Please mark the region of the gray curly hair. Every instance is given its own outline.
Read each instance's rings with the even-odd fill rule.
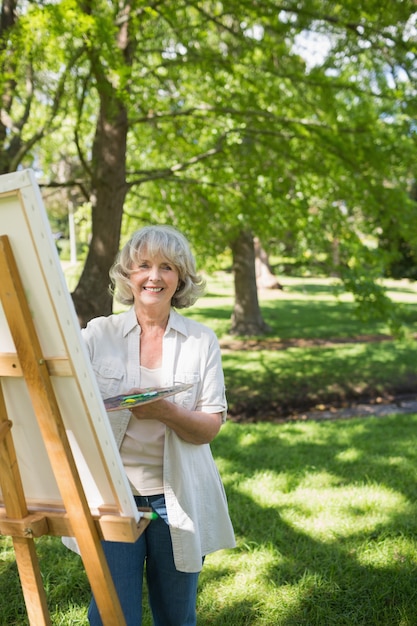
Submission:
[[[130,275],[134,266],[145,251],[151,257],[160,254],[177,269],[179,276],[179,287],[172,299],[172,306],[179,309],[192,306],[198,298],[205,292],[205,280],[196,273],[195,260],[186,237],[173,227],[166,225],[156,225],[154,226],[147,226],[135,232],[119,253],[109,273],[111,281],[110,290],[118,302],[128,305],[132,305],[134,300],[130,282]]]

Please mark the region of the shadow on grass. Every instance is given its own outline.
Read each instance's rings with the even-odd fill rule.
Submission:
[[[294,412],[307,411],[318,403],[339,406],[344,403],[371,400],[377,396],[402,393],[414,393],[417,386],[415,344],[409,343],[387,342],[324,347],[294,348],[283,354],[279,351],[274,352],[266,350],[243,353],[231,352],[223,355],[223,364],[228,394],[230,414],[242,420],[261,420],[287,416]]]
[[[268,613],[261,614],[257,622],[250,602],[242,616],[240,600],[234,610],[232,599],[225,612],[210,620],[200,619],[201,626],[230,624],[241,625],[272,623],[276,626],[394,626],[417,625],[415,606],[417,597],[416,587],[417,569],[415,557],[417,530],[415,522],[417,511],[416,450],[410,452],[417,424],[417,416],[397,416],[380,420],[354,421],[360,425],[348,439],[343,434],[343,423],[316,424],[324,437],[311,440],[300,438],[299,426],[285,426],[285,438],[280,438],[278,429],[262,424],[251,428],[249,437],[240,438],[238,425],[231,425],[218,437],[213,446],[216,458],[225,460],[229,474],[236,478],[226,485],[232,518],[239,541],[236,558],[248,551],[253,546],[270,551],[271,544],[276,551],[276,559],[261,566],[260,574],[268,588],[297,588],[297,601],[284,611],[285,616],[267,623]],[[323,540],[318,540],[300,525],[296,505],[263,506],[239,489],[239,484],[260,475],[283,474],[288,477],[284,493],[295,491],[307,472],[322,473],[332,476],[332,484],[345,489],[351,486],[377,484],[392,493],[402,494],[408,505],[403,511],[387,509],[384,522],[372,525],[362,531],[334,534]],[[404,551],[397,547],[391,555],[385,543],[392,540],[400,542],[405,536],[408,542]],[[342,460],[346,449],[356,451],[356,461]],[[346,502],[351,515],[361,516],[365,512]],[[203,569],[202,580],[213,585],[216,574],[212,571],[206,579]],[[218,584],[228,575],[220,568]],[[374,556],[383,552],[388,551],[380,560]],[[260,596],[256,607],[259,613],[262,600]],[[367,559],[367,553],[373,552],[373,559]],[[227,621],[229,615],[240,616]],[[290,513],[296,515],[293,524]]]
[[[284,289],[285,292],[299,294],[308,294],[316,297],[320,295],[333,296],[337,296],[340,294],[346,293],[342,284],[337,282],[332,283],[330,278],[316,282],[312,279],[307,279],[302,281],[298,281],[293,283],[285,284]],[[392,293],[416,295],[416,289],[412,287],[408,287],[403,284],[396,285],[393,283],[386,283],[386,290]]]
[[[52,618],[52,623],[69,624],[69,621],[62,622],[59,616],[54,620],[53,615],[57,610],[59,615],[64,614],[69,610],[73,611],[79,608],[81,614],[90,601],[90,587],[80,558],[64,547],[60,539],[55,537],[44,537],[35,541],[36,552],[42,577],[42,582],[46,593],[49,611]],[[0,560],[0,626],[25,626],[29,624],[16,562],[10,563],[3,567]],[[82,623],[77,620],[74,624]]]
[[[330,282],[327,284],[323,282],[316,282],[305,281],[285,285],[283,290],[287,293],[302,294],[302,295],[306,294],[314,296],[322,295],[331,296],[335,296],[342,291],[340,285],[332,285]]]
[[[294,300],[277,301],[277,300],[263,301],[261,307],[263,318],[272,329],[274,334],[281,338],[314,338],[329,339],[341,337],[348,338],[366,334],[375,335],[387,333],[389,329],[385,319],[379,318],[377,310],[371,319],[365,320],[358,317],[356,304],[349,302],[341,302],[336,299],[332,300],[303,300],[294,298]],[[397,305],[396,313],[399,321],[407,325],[412,325],[417,319],[417,304],[413,303]]]
[[[417,571],[415,552],[417,541],[417,482],[416,478],[417,450],[413,444],[417,423],[417,416],[401,415],[381,419],[351,420],[347,430],[343,421],[317,424],[287,424],[281,427],[259,424],[244,427],[228,423],[213,443],[214,456],[228,468],[224,473],[231,514],[239,541],[233,557],[233,565],[210,566],[203,570],[200,580],[202,595],[207,586],[226,589],[228,580],[239,577],[236,563],[249,552],[264,549],[274,557],[260,564],[258,575],[267,588],[276,590],[277,598],[281,589],[293,589],[298,599],[285,607],[285,617],[268,619],[271,602],[260,594],[256,601],[249,595],[229,598],[209,612],[200,611],[198,626],[250,626],[265,624],[277,626],[411,626],[417,623],[415,608]],[[316,476],[318,492],[322,475],[331,476],[332,489],[346,489],[360,485],[378,485],[392,494],[399,494],[407,505],[401,509],[387,509],[383,522],[370,524],[361,531],[333,533],[321,541],[300,524],[302,503],[284,503],[284,496],[297,491],[308,474],[313,484]],[[61,615],[74,604],[86,607],[89,601],[89,590],[80,560],[54,538],[46,538],[38,541],[38,553],[51,610],[58,604]],[[0,626],[25,626],[27,622],[15,564],[0,565]],[[262,476],[283,476],[282,495],[273,493],[275,504],[261,504]],[[408,549],[396,548],[392,554],[383,553],[388,540],[407,538]],[[347,501],[344,506],[353,517],[365,514],[358,505]],[[252,481],[257,499],[239,486]],[[366,558],[367,552],[384,554],[378,562]]]
[[[10,563],[3,566],[0,560],[0,626],[25,626],[29,625],[16,563]]]

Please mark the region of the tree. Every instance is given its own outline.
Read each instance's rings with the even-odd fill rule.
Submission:
[[[274,274],[270,265],[267,253],[263,249],[259,238],[255,237],[253,241],[255,257],[255,264],[256,284],[258,288],[271,289],[282,289],[282,287],[279,283],[277,278]]]
[[[231,332],[240,335],[256,335],[268,332],[269,328],[260,315],[259,309],[255,268],[255,250],[253,234],[249,231],[241,231],[231,246],[234,262],[233,269],[234,273],[236,300],[232,317],[232,321]],[[250,288],[249,292],[247,289],[248,285]]]
[[[0,86],[1,104],[0,127],[0,174],[15,171],[20,166],[32,166],[34,158],[34,150],[41,140],[60,126],[67,107],[66,90],[66,83],[68,75],[78,61],[79,52],[68,46],[69,34],[62,28],[61,9],[59,5],[36,7],[25,14],[17,0],[3,0],[1,6],[0,29],[0,65],[1,71]]]
[[[73,299],[82,325],[94,316],[110,314],[112,308],[110,295],[108,291],[108,271],[115,257],[119,247],[123,209],[128,186],[126,178],[126,154],[129,125],[127,107],[116,81],[107,70],[102,58],[102,51],[93,45],[88,45],[87,52],[91,74],[96,86],[99,100],[99,110],[92,150],[91,161],[88,166],[90,197],[92,208],[92,237],[85,265],[79,282],[73,294]],[[130,70],[135,45],[128,32],[132,27],[130,15],[131,6],[127,2],[114,17],[114,24],[107,24],[97,16],[97,21],[93,21],[93,29],[88,34],[88,44],[100,25],[112,31],[117,59],[124,69]],[[82,5],[86,15],[91,17],[96,7],[94,2],[88,1]],[[85,154],[82,161],[86,163]]]
[[[247,233],[254,233],[263,241],[284,238],[289,231],[298,245],[322,251],[325,259],[337,239],[341,276],[350,289],[362,294],[361,275],[380,276],[387,258],[382,253],[370,255],[363,235],[375,237],[394,209],[407,220],[415,205],[406,199],[415,155],[412,120],[415,112],[415,52],[408,34],[416,8],[411,0],[387,3],[383,10],[375,3],[359,9],[356,2],[289,1],[283,11],[271,0],[262,4],[245,2],[128,3],[117,4],[89,0],[80,5],[69,1],[31,7],[36,16],[60,11],[62,32],[71,33],[64,46],[65,73],[72,100],[65,117],[74,131],[74,144],[67,147],[72,160],[75,146],[81,173],[65,182],[80,189],[93,208],[93,237],[86,266],[73,296],[83,322],[93,315],[110,311],[110,296],[95,297],[104,292],[109,267],[125,224],[167,220],[186,232],[203,258],[232,248],[236,272],[245,256]],[[244,297],[253,290],[254,271],[241,271],[246,282],[236,279],[236,305],[233,319],[249,317],[249,303],[257,307],[257,300]],[[314,36],[329,46],[326,54],[314,65],[300,53],[300,43]],[[239,332],[265,333],[262,317],[251,310],[249,327],[239,322]],[[405,240],[415,237],[415,226],[411,222]],[[52,50],[55,42],[50,26]]]

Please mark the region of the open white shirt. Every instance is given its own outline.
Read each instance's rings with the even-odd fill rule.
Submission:
[[[225,493],[209,444],[196,445],[183,440],[171,429],[166,427],[163,466],[163,484],[176,567],[179,571],[196,572],[201,570],[203,556],[216,550],[235,547],[234,534],[228,511]],[[171,397],[170,401],[180,404],[189,409],[211,413],[221,413],[225,422],[227,409],[220,349],[216,335],[211,329],[172,310],[163,339],[162,370],[161,386],[170,386],[178,382],[193,383],[192,387]],[[141,331],[133,306],[128,312],[92,319],[82,333],[88,348],[93,368],[103,397],[113,396],[142,386],[139,360]],[[127,409],[109,413],[109,417],[117,443],[120,449],[132,414]]]

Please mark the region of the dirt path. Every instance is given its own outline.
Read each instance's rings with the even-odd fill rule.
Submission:
[[[220,344],[222,351],[243,351],[250,350],[254,351],[267,350],[284,350],[295,347],[299,347],[304,348],[320,346],[331,346],[352,343],[367,343],[374,342],[393,341],[393,336],[381,334],[379,335],[359,335],[352,337],[342,337],[321,339],[319,338],[312,338],[306,339],[302,338],[280,339],[273,338],[251,339],[236,339],[228,337],[220,340]]]
[[[334,408],[310,411],[289,417],[290,420],[317,420],[347,419],[355,417],[368,417],[372,416],[379,417],[383,417],[394,414],[417,413],[417,393],[416,395],[400,396],[391,402],[360,403],[343,408]]]
[[[311,410],[299,410],[295,409],[287,413],[280,411],[274,412],[270,410],[263,411],[258,409],[255,415],[250,416],[245,412],[236,414],[230,413],[229,419],[238,423],[253,423],[260,422],[283,423],[298,421],[306,421],[310,420],[315,421],[350,419],[356,417],[383,417],[395,414],[408,414],[417,413],[417,394],[408,394],[389,398],[389,400],[380,398],[368,402],[364,401],[356,403],[352,402],[347,406],[339,407],[327,405],[317,405]]]

